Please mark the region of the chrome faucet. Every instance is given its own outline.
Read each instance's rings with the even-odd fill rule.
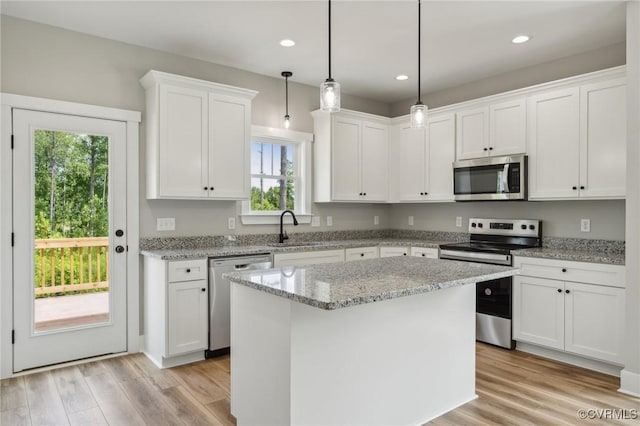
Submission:
[[[293,222],[294,226],[298,226],[298,222],[294,213],[290,210],[284,210],[281,215],[280,220],[280,227],[279,242],[283,244],[285,240],[289,238],[284,231],[283,222],[285,213],[290,213],[293,219]]]

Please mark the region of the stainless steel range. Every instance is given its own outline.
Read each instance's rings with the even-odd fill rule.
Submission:
[[[440,259],[447,259],[512,266],[512,252],[519,249],[541,246],[541,222],[536,220],[488,219],[470,218],[469,223],[469,230],[470,238],[469,242],[446,244],[440,245]],[[512,337],[512,277],[476,283],[476,340],[511,349],[515,347]]]

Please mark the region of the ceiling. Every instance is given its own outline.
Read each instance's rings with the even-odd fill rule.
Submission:
[[[293,72],[292,81],[318,86],[327,76],[327,1],[321,1],[125,1],[43,2],[2,0],[0,11],[4,14],[115,40],[165,51],[276,77],[285,69]],[[422,92],[427,93],[536,64],[625,41],[625,3],[618,1],[422,1]],[[392,102],[417,96],[417,1],[337,0],[332,3],[333,77],[341,83],[343,92],[385,102]],[[515,45],[510,40],[520,33],[533,37],[527,44]],[[295,39],[296,45],[290,48],[282,48],[278,43],[283,38]],[[395,81],[397,74],[409,75],[408,81]]]

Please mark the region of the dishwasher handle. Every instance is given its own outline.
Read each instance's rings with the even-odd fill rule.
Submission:
[[[238,265],[234,265],[234,270],[237,271],[242,271],[247,270],[250,268],[250,264],[242,264]]]

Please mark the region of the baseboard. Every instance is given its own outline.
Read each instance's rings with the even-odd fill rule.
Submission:
[[[517,342],[516,349],[524,352],[555,360],[557,361],[595,371],[605,374],[617,377],[621,377],[622,366],[607,363],[551,349],[527,343]]]
[[[636,373],[623,369],[620,375],[621,380],[620,381],[621,385],[620,386],[619,392],[639,398],[640,398],[640,374]]]

